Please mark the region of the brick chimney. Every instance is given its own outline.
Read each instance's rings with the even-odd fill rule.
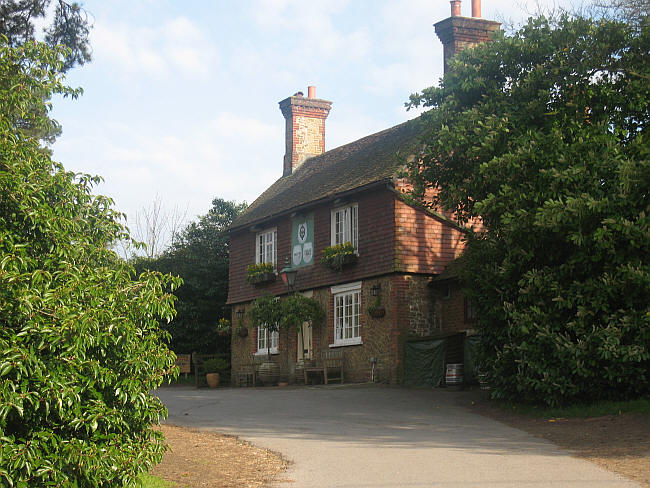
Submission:
[[[488,41],[491,33],[500,29],[500,23],[493,21],[486,20],[481,18],[481,0],[472,0],[472,17],[470,18],[461,16],[461,0],[451,0],[451,17],[434,24],[435,32],[443,44],[444,52],[444,70],[447,71],[449,61],[453,56],[464,48]]]
[[[299,92],[279,102],[279,106],[286,121],[286,150],[284,158],[283,176],[289,175],[308,158],[314,156],[322,154],[325,149],[325,120],[329,113],[332,102],[316,98],[316,90],[315,86],[308,86],[308,97],[304,97],[303,93]]]

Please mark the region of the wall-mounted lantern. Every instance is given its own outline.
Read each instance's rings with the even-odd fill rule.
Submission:
[[[297,269],[291,267],[289,257],[285,257],[285,267],[281,270],[279,274],[283,282],[287,287],[290,292],[294,287],[298,271]]]
[[[378,283],[374,285],[370,288],[371,296],[375,297],[378,296],[381,291],[381,283]]]

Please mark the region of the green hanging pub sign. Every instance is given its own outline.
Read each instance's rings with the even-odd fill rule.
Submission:
[[[312,265],[314,261],[314,223],[313,214],[309,214],[296,217],[292,221],[292,267],[297,268]]]

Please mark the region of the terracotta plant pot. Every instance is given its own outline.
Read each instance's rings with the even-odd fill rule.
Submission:
[[[220,374],[218,373],[207,373],[206,376],[206,380],[209,388],[215,388],[219,386],[220,380]]]

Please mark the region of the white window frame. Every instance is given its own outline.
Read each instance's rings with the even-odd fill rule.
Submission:
[[[358,345],[362,344],[361,286],[363,282],[359,281],[343,285],[332,286],[330,290],[333,296],[334,304],[334,343],[329,347],[337,347],[351,345]]]
[[[352,243],[356,250],[358,247],[358,205],[357,203],[336,208],[331,210],[331,244],[332,246],[348,242]]]
[[[271,339],[271,347],[267,351],[267,344],[269,333],[267,327],[263,326],[259,326],[257,329],[257,350],[256,355],[277,354],[279,353],[279,331],[273,331],[270,333]]]
[[[277,264],[277,228],[271,228],[256,234],[255,241],[255,248],[256,264],[267,263],[271,263],[275,268]]]

